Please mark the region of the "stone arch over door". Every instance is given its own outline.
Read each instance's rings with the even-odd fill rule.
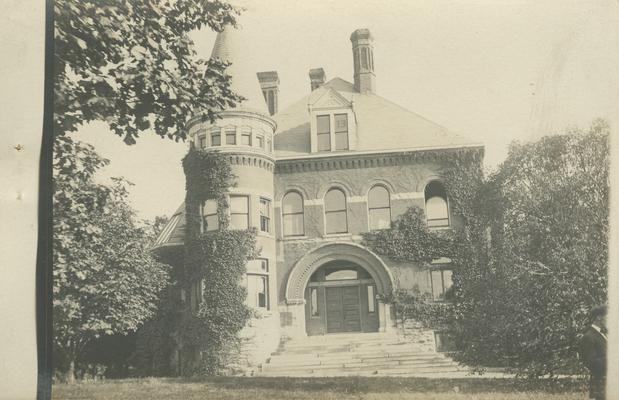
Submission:
[[[286,302],[289,306],[296,307],[297,321],[305,321],[304,314],[305,290],[313,273],[330,261],[348,261],[358,265],[367,271],[375,282],[377,295],[382,295],[390,293],[393,287],[393,277],[389,270],[380,257],[363,246],[348,242],[335,242],[322,245],[312,250],[300,259],[295,265],[288,278],[286,289]],[[389,305],[379,301],[379,330],[384,331],[390,327],[390,310]],[[299,326],[300,330],[305,332],[305,327]]]

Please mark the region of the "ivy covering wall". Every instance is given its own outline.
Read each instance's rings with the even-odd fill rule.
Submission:
[[[239,346],[238,332],[246,325],[252,313],[245,303],[247,292],[242,283],[248,261],[257,257],[255,229],[243,230],[230,230],[226,199],[226,192],[235,185],[235,179],[228,158],[221,153],[198,150],[192,147],[183,160],[183,166],[186,177],[186,214],[185,259],[182,284],[190,294],[191,284],[202,281],[202,300],[197,310],[186,309],[183,314],[180,330],[183,349],[183,371],[184,375],[203,374],[211,375],[226,373],[238,356]],[[219,219],[219,229],[215,231],[201,232],[200,205],[207,200],[217,200]]]

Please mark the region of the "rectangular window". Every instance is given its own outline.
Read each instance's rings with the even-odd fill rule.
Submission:
[[[347,114],[337,114],[334,116],[335,124],[335,150],[349,150],[348,135],[348,127]]]
[[[226,133],[226,145],[236,145],[236,131],[234,130],[227,130]]]
[[[236,229],[243,230],[249,228],[249,196],[230,195],[230,225],[232,229]]]
[[[331,151],[330,134],[330,115],[321,115],[317,117],[317,147],[318,151]]]
[[[247,274],[247,291],[248,295],[247,302],[250,307],[259,308],[269,309],[268,294],[269,293],[268,276],[264,275]]]
[[[211,133],[211,146],[220,146],[221,144],[221,135],[220,130],[216,130]]]
[[[256,146],[260,148],[264,148],[264,137],[262,136],[257,136],[256,139]]]
[[[270,206],[271,202],[267,199],[261,198],[260,201],[260,230],[263,232],[270,232]]]
[[[317,288],[312,287],[311,289],[310,287],[310,298],[311,316],[314,317],[319,316],[318,303],[318,297]]]
[[[203,231],[211,231],[219,229],[219,224],[217,208],[217,202],[214,200],[207,200],[203,207]]]
[[[243,129],[241,133],[241,143],[242,145],[251,146],[252,142],[251,131],[250,129]]]
[[[200,135],[199,138],[199,145],[198,143],[199,148],[203,149],[207,147],[206,142],[206,135]]]
[[[447,269],[443,270],[437,270],[430,270],[430,275],[432,291],[432,296],[435,301],[440,301],[445,300],[445,294],[451,287],[453,283],[452,280],[452,271]]]
[[[272,142],[269,138],[269,140],[267,140],[267,151],[270,153],[272,153],[273,149],[272,146]]]
[[[368,312],[370,313],[374,313],[375,311],[375,298],[374,287],[373,285],[369,285],[367,286],[368,304]]]

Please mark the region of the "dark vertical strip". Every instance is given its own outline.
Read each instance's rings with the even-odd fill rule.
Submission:
[[[36,317],[38,368],[37,381],[37,399],[42,400],[51,399],[52,381],[52,250],[52,176],[53,120],[53,63],[54,49],[53,30],[54,26],[53,9],[53,0],[46,0],[45,25],[45,59],[44,104],[42,142],[39,164],[38,235],[36,277]]]

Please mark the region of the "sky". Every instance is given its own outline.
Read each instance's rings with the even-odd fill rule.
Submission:
[[[617,115],[619,30],[617,20],[618,0],[502,0],[361,1],[355,0],[238,0],[234,3],[247,8],[238,20],[253,50],[248,56],[257,71],[277,70],[280,80],[280,110],[307,94],[310,89],[308,69],[324,67],[328,80],[337,76],[352,82],[353,65],[350,35],[356,28],[369,28],[374,36],[374,59],[378,94],[445,127],[453,132],[485,144],[485,165],[490,171],[506,157],[509,143],[514,140],[528,141],[575,126],[586,128],[594,118],[606,118],[612,123]],[[188,145],[160,138],[150,132],[143,132],[136,146],[127,146],[102,123],[91,123],[76,133],[76,138],[92,143],[101,155],[112,161],[100,177],[123,176],[135,184],[130,189],[130,200],[142,218],[153,218],[158,215],[171,215],[183,200],[185,187],[180,161]],[[192,34],[199,57],[209,58],[216,33],[206,29]]]

